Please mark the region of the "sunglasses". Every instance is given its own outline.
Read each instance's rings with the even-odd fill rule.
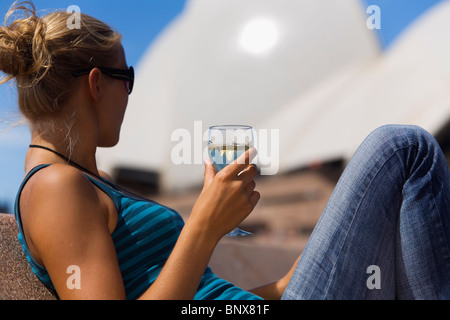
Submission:
[[[126,85],[128,92],[128,94],[131,94],[133,89],[134,83],[134,71],[133,67],[131,67],[127,70],[110,68],[101,67],[97,67],[102,73],[112,78],[124,81]],[[89,74],[93,68],[91,69],[85,69],[77,71],[76,71],[71,75],[74,77],[78,77]]]

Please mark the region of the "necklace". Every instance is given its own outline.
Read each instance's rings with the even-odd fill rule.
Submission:
[[[70,165],[74,166],[80,170],[85,172],[95,177],[99,180],[105,183],[117,191],[118,191],[125,195],[134,197],[134,198],[142,200],[149,201],[149,200],[141,196],[137,195],[122,188],[116,185],[108,180],[101,177],[82,166],[76,162],[72,160],[60,153],[50,148],[44,146],[38,145],[30,145],[29,148],[36,148],[45,150],[53,153],[63,159]]]
[[[69,164],[79,169],[80,170],[85,172],[103,181],[103,179],[96,174],[87,169],[76,162],[72,160],[60,153],[50,148],[44,146],[38,145],[30,145],[29,148],[36,148],[45,150],[51,152],[55,154],[66,161]]]

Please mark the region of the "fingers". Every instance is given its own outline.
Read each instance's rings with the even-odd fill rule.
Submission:
[[[251,164],[253,165],[248,166],[245,170],[239,173],[239,180],[243,181],[245,183],[252,181],[257,175],[258,173],[256,165],[255,165]]]
[[[212,183],[216,173],[215,174],[215,169],[210,159],[206,158],[204,161],[205,163],[204,182],[204,188],[208,187]]]
[[[258,173],[256,165],[249,163],[254,159],[257,154],[256,148],[252,147],[243,154],[232,163],[220,171],[217,175],[220,175],[221,179],[228,180],[240,181],[241,189],[244,193],[250,205],[254,208],[261,198],[259,192],[254,191],[256,184],[254,180]],[[209,164],[205,170],[205,186],[208,182],[210,184],[215,176],[214,166],[211,163],[212,171],[207,174]]]
[[[252,147],[244,153],[232,163],[223,169],[223,171],[225,170],[227,175],[228,174],[233,175],[237,175],[248,167],[252,160],[256,157],[257,153],[257,150],[253,147]]]
[[[253,209],[256,206],[260,199],[260,197],[261,197],[259,192],[255,191],[253,191],[249,198],[250,203],[251,203]]]
[[[255,191],[256,186],[256,182],[255,182],[252,177],[247,184],[244,184],[244,191],[247,196],[248,199],[252,208],[252,209],[256,206],[259,201],[261,196],[259,192]],[[256,167],[252,165],[253,166],[250,166],[248,170],[244,171],[244,173],[248,171],[250,172],[254,169],[256,176]]]
[[[253,179],[251,182],[247,184],[244,188],[245,192],[250,196],[253,191],[254,191],[256,186],[256,183]]]

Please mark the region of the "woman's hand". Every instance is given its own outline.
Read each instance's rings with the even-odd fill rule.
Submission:
[[[255,184],[253,180],[256,175],[256,168],[248,165],[255,153],[255,149],[251,149],[216,175],[214,168],[210,162],[206,162],[205,173],[205,183],[199,198],[194,206],[190,217],[186,223],[170,256],[163,269],[154,283],[141,298],[146,299],[180,299],[184,300],[193,298],[200,282],[202,276],[216,245],[220,238],[239,224],[254,208],[260,197],[259,193],[254,191]]]
[[[251,161],[256,155],[256,149],[252,148],[216,174],[213,164],[209,161],[205,161],[205,168],[204,185],[201,193],[193,208],[189,222],[195,223],[195,228],[207,233],[217,241],[241,223],[253,210],[260,198],[260,194],[254,190],[256,185],[254,179],[258,173],[255,165],[249,165]]]

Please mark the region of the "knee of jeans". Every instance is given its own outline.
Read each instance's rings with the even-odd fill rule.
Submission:
[[[370,134],[366,140],[366,147],[371,148],[373,153],[383,153],[411,147],[413,148],[421,154],[433,154],[440,150],[439,144],[433,136],[427,130],[415,125],[385,125],[376,129]]]
[[[412,143],[414,144],[419,143],[423,141],[432,142],[434,143],[435,139],[430,133],[421,127],[414,125],[403,125],[391,124],[389,125],[384,125],[374,130],[369,136],[372,139],[386,141],[393,141],[400,142],[404,141],[410,144]]]

